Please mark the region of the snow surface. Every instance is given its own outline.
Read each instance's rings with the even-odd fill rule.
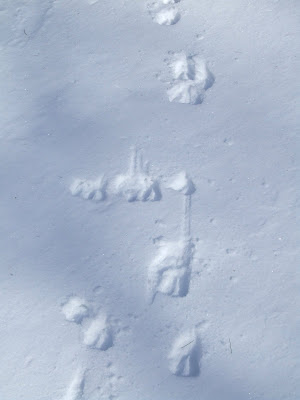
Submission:
[[[0,5],[1,124],[0,213],[1,218],[0,317],[0,400],[251,400],[299,400],[300,396],[299,158],[300,28],[300,4],[298,0],[140,0],[30,0],[4,1]]]

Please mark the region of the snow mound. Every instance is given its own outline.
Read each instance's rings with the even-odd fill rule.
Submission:
[[[73,296],[69,298],[69,299],[62,307],[62,312],[65,316],[66,320],[79,324],[85,317],[89,316],[89,309],[85,300],[81,298],[76,296]]]
[[[120,195],[126,198],[128,202],[141,201],[157,201],[161,199],[161,193],[159,184],[157,180],[150,176],[146,166],[144,166],[141,154],[134,148],[128,172],[124,174],[117,175],[113,181],[111,185],[111,189],[114,194]]]
[[[200,367],[199,363],[200,361],[199,340],[196,332],[194,330],[183,333],[179,336],[174,342],[168,357],[169,363],[169,371],[175,375],[185,377],[198,376],[200,372]]]
[[[190,275],[190,266],[193,256],[194,246],[191,240],[186,239],[182,239],[177,241],[160,242],[158,252],[150,264],[148,270],[148,291],[153,302],[156,294],[159,292],[174,297],[183,297],[187,295],[189,289]]]
[[[161,25],[173,25],[177,23],[180,19],[180,14],[176,7],[170,7],[172,8],[167,8],[163,9],[157,13],[155,15],[153,19],[155,22]]]
[[[78,196],[86,200],[103,201],[106,197],[105,189],[106,183],[102,177],[95,180],[76,179],[73,183],[70,188],[71,194],[74,196]]]
[[[195,191],[196,189],[194,184],[185,171],[182,171],[175,176],[170,179],[166,186],[166,187],[182,193],[186,195],[192,195]]]
[[[188,56],[184,53],[179,53],[174,55],[174,59],[169,65],[173,75],[173,79],[167,92],[170,102],[175,102],[189,104],[198,104],[203,103],[205,91],[213,85],[214,81],[214,77],[208,68],[205,61],[198,56]]]
[[[84,344],[89,347],[94,348],[104,351],[113,346],[113,337],[111,328],[109,324],[105,315],[99,315],[91,321],[87,329],[85,330],[83,340]]]

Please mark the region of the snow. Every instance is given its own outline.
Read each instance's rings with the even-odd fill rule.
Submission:
[[[268,0],[213,0],[140,0],[98,0],[14,0],[0,4],[1,107],[0,138],[1,225],[0,310],[0,400],[61,400],[183,400],[298,400],[300,395],[299,202],[299,103],[300,6],[298,1]]]

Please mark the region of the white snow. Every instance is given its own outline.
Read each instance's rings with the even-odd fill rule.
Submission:
[[[15,0],[0,2],[0,109],[0,183],[1,253],[0,276],[0,400],[300,400],[300,333],[299,216],[300,2],[296,0],[143,0],[139,1],[119,0]]]

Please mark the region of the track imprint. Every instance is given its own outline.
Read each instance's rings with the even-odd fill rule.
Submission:
[[[178,376],[187,377],[198,376],[200,372],[200,360],[201,356],[199,339],[195,329],[182,334],[177,337],[174,342],[170,352],[168,356],[169,365],[169,369],[171,373]]]
[[[105,351],[113,346],[114,334],[113,323],[111,323],[111,319],[103,312],[94,312],[92,308],[85,299],[73,295],[69,297],[67,301],[61,305],[61,310],[67,321],[80,325],[83,344],[91,348]],[[115,323],[117,331],[120,331],[119,327]]]
[[[170,102],[182,103],[195,105],[203,102],[205,95],[205,91],[209,89],[213,84],[215,79],[213,75],[207,67],[206,62],[197,55],[192,55],[188,56],[184,53],[178,53],[173,55],[173,60],[167,63],[172,72],[173,80],[169,83],[169,87],[167,91],[168,97]]]
[[[166,187],[182,193],[186,195],[190,195],[194,193],[196,189],[194,183],[185,171],[182,171],[167,181]]]
[[[184,209],[182,227],[182,234],[180,239],[175,241],[169,241],[159,240],[157,253],[151,262],[148,267],[148,277],[147,281],[148,293],[148,299],[152,304],[157,293],[160,293],[174,297],[183,297],[188,294],[191,274],[191,267],[195,247],[190,235],[191,205],[191,194],[184,195]],[[195,191],[195,186],[192,185],[193,191],[191,191],[191,185],[183,186],[187,188],[187,193]],[[182,190],[182,179],[180,179],[180,185],[174,186]],[[184,184],[187,182],[184,179]]]
[[[83,338],[83,342],[86,346],[104,351],[113,346],[113,333],[110,325],[106,316],[107,315],[99,314],[94,320],[92,318],[84,332]]]
[[[79,368],[78,369],[75,373],[68,387],[65,396],[61,399],[64,400],[78,400],[82,399],[84,388],[85,375],[85,371],[83,369]]]
[[[90,312],[87,302],[83,299],[77,296],[73,296],[69,297],[68,301],[62,305],[62,312],[65,316],[66,320],[72,322],[79,324],[81,323],[83,319],[89,316]]]
[[[70,188],[71,194],[74,196],[78,196],[86,200],[101,201],[106,200],[106,186],[107,184],[103,177],[101,177],[95,180],[75,179]]]
[[[148,164],[144,165],[141,153],[137,149],[133,149],[128,172],[124,174],[121,174],[115,177],[111,184],[110,189],[114,194],[120,195],[126,198],[128,202],[141,201],[157,201],[161,199],[161,191],[158,181],[149,175]]]
[[[153,21],[159,24],[160,25],[173,25],[177,23],[180,19],[181,15],[178,9],[174,4],[179,2],[181,0],[161,0],[163,1],[155,2],[153,3],[148,5],[149,12],[152,17]]]

